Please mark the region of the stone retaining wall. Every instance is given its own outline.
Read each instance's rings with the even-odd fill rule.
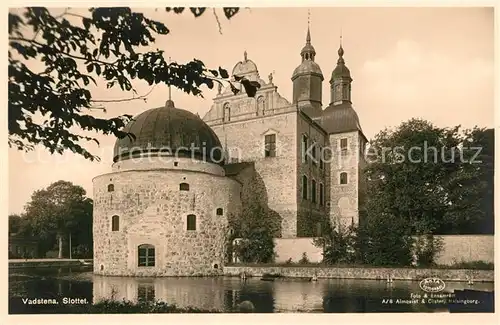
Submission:
[[[448,269],[392,268],[355,268],[317,267],[313,266],[295,267],[281,266],[271,267],[261,266],[263,267],[254,266],[224,266],[224,274],[228,276],[238,276],[245,271],[247,276],[252,276],[261,277],[264,273],[273,274],[278,274],[287,277],[311,277],[315,275],[319,278],[352,279],[386,279],[389,275],[395,280],[419,280],[431,277],[436,277],[446,281],[467,281],[471,277],[477,282],[494,282],[494,270],[482,270]]]

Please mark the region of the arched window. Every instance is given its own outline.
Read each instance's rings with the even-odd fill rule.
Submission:
[[[305,200],[307,200],[308,196],[308,179],[306,175],[302,176],[302,198]]]
[[[192,214],[188,215],[187,216],[187,230],[190,231],[195,231],[196,229],[196,216]]]
[[[231,108],[229,103],[225,103],[223,107],[223,122],[227,122],[230,121],[231,109]]]
[[[114,184],[109,184],[107,188],[108,192],[113,192],[114,190]]]
[[[311,199],[312,203],[316,203],[316,181],[314,180],[312,180],[311,189]]]
[[[347,184],[348,182],[348,174],[346,172],[342,172],[341,174],[340,172],[340,184]]]
[[[114,215],[113,217],[112,215],[112,231],[119,231],[119,217],[118,215]]]
[[[141,267],[148,267],[155,266],[155,248],[153,245],[147,244],[143,244],[138,246],[138,266]]]
[[[216,213],[216,215],[221,216],[223,215],[223,209],[221,208],[217,208]]]
[[[257,100],[257,115],[265,115],[265,100],[263,96],[259,96]]]
[[[182,183],[179,185],[180,191],[189,191],[189,184],[187,183]]]

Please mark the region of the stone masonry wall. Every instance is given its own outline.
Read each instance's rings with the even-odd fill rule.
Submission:
[[[295,237],[297,232],[297,221],[296,178],[290,175],[296,175],[296,119],[297,111],[258,118],[242,122],[233,122],[225,124],[211,126],[223,145],[228,147],[229,157],[239,162],[254,162],[256,175],[260,183],[265,186],[265,191],[260,191],[261,197],[258,201],[265,202],[268,208],[278,214],[282,220],[281,231],[282,237]],[[266,134],[276,134],[276,157],[265,157],[264,150],[265,138]]]
[[[385,280],[389,275],[395,280],[419,280],[431,277],[437,277],[445,281],[466,281],[472,276],[476,282],[494,282],[494,270],[474,270],[452,269],[431,269],[409,268],[346,268],[324,267],[296,267],[292,266],[276,267],[267,267],[227,266],[224,270],[224,274],[230,276],[238,276],[244,272],[249,276],[261,277],[264,273],[271,274],[278,274],[287,277],[312,277],[315,275],[319,278],[352,279],[362,279]]]
[[[341,225],[345,227],[351,225],[352,223],[357,224],[359,220],[358,208],[358,196],[359,158],[359,132],[348,132],[350,133],[332,134],[329,137],[330,147],[333,157],[329,165],[329,194],[328,196],[330,220],[332,224]],[[340,147],[340,142],[342,138],[347,138],[347,151],[345,155],[341,154]],[[344,185],[340,184],[340,174],[345,171],[348,175],[348,182]]]
[[[240,196],[240,185],[235,181],[226,177],[185,170],[155,169],[157,170],[132,170],[106,174],[94,178],[94,273],[105,275],[133,275],[137,276],[196,275],[219,274],[224,260],[225,241],[227,234],[227,220],[233,214],[239,214],[241,209]],[[142,244],[150,244],[155,246],[155,267],[138,267],[138,254],[137,247]],[[187,214],[196,214],[196,231],[187,231],[186,226]],[[115,215],[119,216],[119,231],[111,231],[111,218]],[[179,191],[179,183],[189,183],[190,191]],[[216,215],[216,208],[223,208],[223,216]],[[114,191],[108,192],[108,184],[114,184]]]
[[[315,144],[320,148],[327,147],[326,135],[321,129],[310,120],[299,113],[297,125],[297,142],[296,146],[297,150],[297,174],[296,176],[298,185],[296,195],[299,209],[297,225],[298,229],[297,234],[298,237],[310,237],[318,235],[318,231],[326,227],[326,201],[327,185],[326,178],[327,167],[325,164],[322,169],[319,160],[320,149],[318,149],[318,156],[315,161],[310,155],[306,160],[304,159],[302,138],[305,134],[308,140],[308,148]],[[303,199],[303,185],[302,180],[303,176],[307,176],[307,199]],[[320,184],[323,184],[325,199],[323,205],[320,204]],[[315,191],[316,197],[316,202],[312,201],[313,193],[312,182],[316,181],[316,187]],[[312,150],[309,150],[312,156]]]

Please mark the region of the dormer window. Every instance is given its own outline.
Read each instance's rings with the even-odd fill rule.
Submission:
[[[190,188],[188,183],[181,183],[179,186],[180,191],[189,191]]]

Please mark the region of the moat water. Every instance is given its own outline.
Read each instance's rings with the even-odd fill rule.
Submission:
[[[9,314],[30,313],[69,313],[68,305],[58,303],[57,308],[50,305],[32,305],[25,303],[26,299],[64,299],[78,303],[93,303],[104,299],[138,301],[148,301],[159,300],[182,307],[194,307],[199,309],[229,312],[237,310],[239,303],[246,300],[251,301],[255,307],[255,312],[262,313],[300,312],[313,313],[404,312],[450,312],[449,305],[437,300],[424,299],[424,292],[417,281],[395,281],[391,283],[374,280],[353,280],[319,279],[316,283],[295,279],[277,279],[271,282],[253,278],[245,280],[227,277],[195,278],[156,278],[106,277],[94,275],[89,269],[41,269],[36,270],[9,270]],[[460,282],[448,282],[443,293],[451,294],[456,290],[471,289],[483,292],[494,292],[494,283],[475,283],[471,285]],[[477,311],[481,310],[488,301],[479,301]]]

